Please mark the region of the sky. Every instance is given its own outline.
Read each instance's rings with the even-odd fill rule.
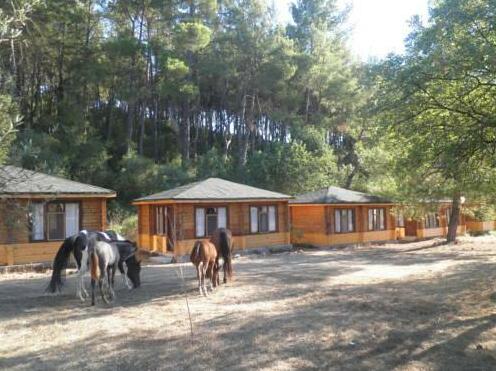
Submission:
[[[352,8],[347,25],[351,30],[351,36],[349,42],[349,46],[353,52],[365,61],[371,58],[382,58],[391,52],[402,53],[404,49],[404,40],[409,32],[409,21],[413,15],[420,15],[423,20],[427,20],[429,0],[337,0],[341,7],[351,3]],[[291,20],[289,5],[293,0],[274,0],[280,23],[286,23]]]

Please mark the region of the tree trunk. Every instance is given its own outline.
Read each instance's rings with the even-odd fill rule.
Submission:
[[[154,159],[157,164],[159,161],[159,112],[158,99],[156,99],[155,102],[154,123]]]
[[[144,102],[141,106],[140,115],[140,121],[139,125],[140,129],[139,139],[138,146],[138,153],[139,155],[143,155],[144,151],[144,146],[145,126],[145,105]]]
[[[190,156],[190,120],[189,103],[186,103],[186,107],[184,108],[180,123],[179,129],[180,141],[181,153],[182,165],[186,167],[189,162]]]
[[[457,228],[459,224],[460,214],[460,209],[461,205],[460,194],[459,192],[455,192],[452,203],[449,226],[448,225],[447,242],[449,243],[456,242]]]

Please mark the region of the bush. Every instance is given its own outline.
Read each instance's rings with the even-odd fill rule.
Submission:
[[[121,209],[113,210],[111,217],[109,225],[109,229],[113,230],[117,232],[126,238],[132,241],[137,241],[138,235],[138,215],[135,213],[129,213]]]

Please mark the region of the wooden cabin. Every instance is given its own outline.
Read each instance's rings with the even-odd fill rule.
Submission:
[[[117,196],[114,191],[12,166],[0,166],[0,265],[7,265],[46,262],[53,260],[62,240],[82,229],[102,230],[106,228],[106,207],[107,199]]]
[[[292,244],[306,244],[321,247],[336,245],[357,244],[372,241],[387,241],[396,239],[396,225],[395,218],[391,211],[393,202],[380,197],[331,186],[320,190],[299,195],[289,202],[292,231]]]
[[[419,220],[415,220],[411,219],[405,220],[405,239],[421,239],[437,237],[447,237],[448,228],[451,212],[451,203],[446,201],[447,202],[440,202],[439,207],[437,211],[427,213],[424,217]],[[457,229],[457,234],[461,235],[466,233],[466,226],[465,217],[461,212],[460,214],[459,225]]]
[[[189,254],[195,241],[199,239],[208,239],[213,231],[221,226],[231,230],[234,236],[234,250],[250,248],[290,245],[290,238],[288,220],[288,202],[290,196],[216,178],[210,178],[205,180],[189,184],[137,199],[133,203],[138,209],[138,244],[141,249],[175,255]]]
[[[492,231],[496,229],[496,221],[492,220],[478,220],[478,219],[467,216],[465,216],[465,219],[466,231],[470,233],[481,233],[488,232]]]

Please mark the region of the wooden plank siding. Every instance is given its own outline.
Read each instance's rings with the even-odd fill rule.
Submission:
[[[425,228],[424,220],[406,220],[406,237],[421,239],[437,237],[446,237],[448,230],[448,221],[446,216],[446,212],[450,205],[443,205],[439,207],[437,212],[439,216],[439,227],[433,228]],[[457,235],[464,235],[467,231],[467,227],[465,215],[461,214],[460,215],[459,225],[457,229]]]
[[[467,232],[485,232],[492,231],[496,229],[496,221],[481,221],[467,218],[466,223],[466,228]]]
[[[373,241],[382,241],[395,240],[397,234],[394,217],[391,211],[392,205],[308,205],[290,204],[291,220],[291,242],[295,244],[307,244],[319,247],[335,245],[355,244]],[[334,217],[336,209],[351,209],[354,211],[355,223],[355,231],[347,233],[334,233]],[[381,208],[385,209],[385,230],[373,231],[368,231],[368,209]]]
[[[13,227],[6,226],[5,217],[0,216],[0,265],[24,264],[28,263],[47,262],[53,259],[62,241],[30,241],[30,233],[26,217],[26,221],[22,220],[26,211],[29,200],[25,199],[20,199],[16,205],[19,209],[19,217],[22,219]],[[80,225],[82,229],[101,230],[105,229],[107,224],[106,205],[106,198],[98,198],[72,199],[66,197],[63,202],[80,202]],[[4,212],[5,212],[5,208],[0,208]]]
[[[138,213],[138,224],[139,246],[142,249],[155,252],[166,253],[167,237],[154,234],[153,224],[150,218],[152,205],[168,205],[173,207],[174,213],[176,245],[173,254],[178,255],[189,254],[196,240],[195,231],[195,211],[197,207],[226,207],[227,213],[227,228],[231,230],[234,237],[235,249],[277,246],[290,244],[288,213],[288,201],[262,201],[258,200],[249,202],[225,201],[206,203],[187,203],[183,202],[179,203],[168,202],[148,204],[141,203],[137,205]],[[250,209],[251,205],[277,205],[277,232],[251,234],[250,229]]]

